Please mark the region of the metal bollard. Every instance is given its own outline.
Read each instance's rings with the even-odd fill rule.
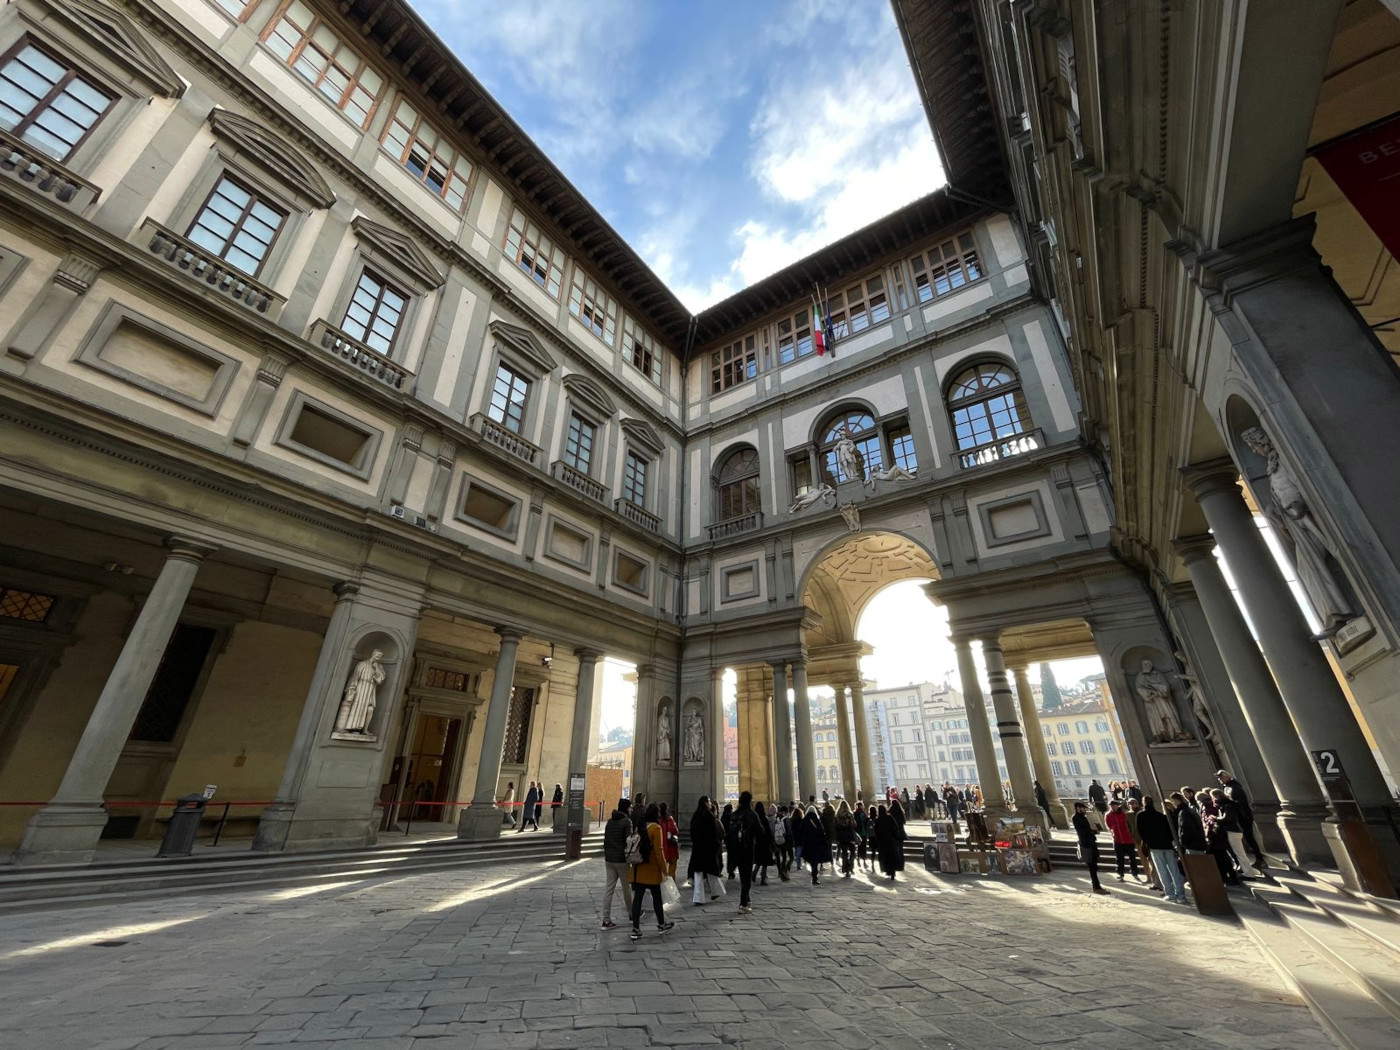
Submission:
[[[207,801],[203,794],[189,794],[177,800],[174,811],[167,825],[157,857],[190,856]]]

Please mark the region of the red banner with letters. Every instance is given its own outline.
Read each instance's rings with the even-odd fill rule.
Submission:
[[[1400,260],[1400,113],[1314,149],[1314,154],[1351,203],[1367,222],[1393,256]]]

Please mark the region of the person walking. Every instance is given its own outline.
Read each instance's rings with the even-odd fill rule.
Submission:
[[[614,893],[617,886],[621,885],[626,914],[631,915],[632,897],[628,867],[626,861],[627,839],[632,826],[629,814],[630,802],[624,798],[619,801],[605,826],[603,847],[606,876],[606,883],[602,906],[602,930],[614,929],[617,925],[611,918]]]
[[[1217,771],[1216,777],[1226,795],[1236,808],[1238,821],[1244,846],[1252,860],[1252,866],[1262,874],[1267,875],[1268,867],[1267,857],[1259,846],[1256,830],[1256,823],[1249,796],[1241,782],[1228,771],[1222,769]]]
[[[801,871],[803,864],[803,846],[801,825],[805,817],[804,807],[799,803],[794,803],[791,812],[788,823],[788,827],[793,848],[794,859],[792,867],[797,871]]]
[[[769,816],[761,802],[753,802],[753,808],[757,821],[751,882],[756,880],[758,885],[767,886],[767,868],[774,863],[774,844]]]
[[[899,802],[892,803],[889,809],[881,807],[875,819],[874,840],[880,868],[891,881],[895,881],[897,872],[904,870],[904,847],[905,833],[903,821],[896,818]]]
[[[1101,886],[1098,875],[1099,854],[1097,840],[1098,830],[1090,821],[1087,814],[1088,807],[1085,803],[1076,801],[1074,805],[1074,813],[1071,822],[1077,835],[1080,857],[1088,869],[1093,893],[1107,895],[1108,891]]]
[[[945,786],[944,793],[944,802],[948,818],[954,825],[954,835],[959,833],[958,821],[961,808],[961,799],[956,789],[951,786]]]
[[[836,839],[841,873],[846,878],[850,878],[853,871],[856,842],[856,834],[854,817],[846,801],[842,799],[837,808],[835,816]]]
[[[692,901],[693,906],[703,906],[710,900],[718,899],[720,879],[723,868],[721,850],[723,830],[716,817],[708,796],[701,796],[690,824],[691,855],[688,867],[693,886]]]
[[[679,828],[677,822],[669,810],[667,803],[661,801],[658,805],[663,837],[667,877],[674,878],[676,874],[680,852]]]
[[[853,815],[857,845],[857,861],[863,870],[869,866],[869,842],[872,830],[870,818],[863,802],[857,802]]]
[[[1095,809],[1102,815],[1107,812],[1107,806],[1106,793],[1104,787],[1094,778],[1088,790],[1088,796]]]
[[[788,881],[791,858],[791,836],[784,806],[774,805],[769,816],[770,834],[775,862],[779,877],[783,881]]]
[[[800,829],[797,833],[803,859],[810,867],[812,884],[817,886],[821,864],[830,862],[832,858],[829,840],[824,829],[822,817],[816,807],[812,806],[808,808],[800,823]]]
[[[1132,876],[1140,880],[1136,845],[1133,839],[1128,816],[1121,799],[1114,799],[1110,804],[1110,810],[1105,821],[1111,833],[1115,855],[1117,871],[1116,879],[1121,882],[1125,880],[1125,861],[1129,862]]]
[[[559,807],[563,805],[564,799],[564,792],[562,784],[556,783],[550,804],[552,809],[557,811]]]
[[[1143,809],[1141,799],[1129,797],[1125,812],[1137,855],[1143,869],[1143,873],[1149,882],[1149,888],[1160,891],[1162,887],[1154,871],[1150,855],[1143,842],[1138,824],[1139,817]]]
[[[514,782],[508,782],[506,791],[499,804],[503,808],[510,823],[513,828],[517,826],[517,818],[514,805],[516,795]]]
[[[1038,779],[1034,781],[1033,789],[1036,805],[1040,809],[1045,813],[1047,822],[1047,828],[1054,827],[1054,822],[1049,805],[1048,794],[1041,783]]]
[[[733,839],[733,830],[734,808],[733,804],[726,803],[721,813],[720,818],[721,825],[724,831],[724,847],[727,857],[726,862],[727,876],[728,880],[733,880],[735,876],[735,865]]]
[[[835,808],[831,803],[827,801],[820,810],[821,822],[828,846],[829,855],[827,859],[829,863],[833,859],[831,854],[834,850],[836,841]]]
[[[631,931],[629,937],[633,942],[641,938],[640,920],[644,894],[650,891],[659,933],[666,933],[674,927],[674,923],[666,920],[660,886],[665,875],[664,862],[664,843],[659,806],[652,802],[645,811],[643,827],[639,833],[635,828],[630,832],[628,845],[632,884]]]
[[[540,799],[540,790],[535,781],[531,780],[529,785],[522,810],[522,818],[517,829],[517,833],[523,832],[527,824],[533,825],[533,830],[538,831],[539,825],[536,813],[536,807]]]
[[[1166,900],[1181,904],[1187,904],[1185,885],[1177,856],[1172,824],[1168,816],[1158,810],[1153,797],[1143,796],[1142,809],[1137,818],[1137,828],[1151,859],[1152,866]]]
[[[741,885],[739,910],[741,914],[749,914],[752,910],[750,894],[756,853],[763,832],[758,818],[752,807],[752,796],[749,791],[740,792],[737,808],[732,813],[729,831],[730,852],[729,861],[731,871],[737,867]]]

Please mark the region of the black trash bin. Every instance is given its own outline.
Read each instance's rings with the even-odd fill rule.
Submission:
[[[192,852],[201,819],[208,801],[203,794],[189,794],[178,799],[173,813],[168,822],[160,848],[157,855],[161,857],[170,856],[189,856]]]

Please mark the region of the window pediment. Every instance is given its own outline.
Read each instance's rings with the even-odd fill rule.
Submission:
[[[596,383],[577,373],[574,373],[563,377],[562,381],[567,391],[586,406],[601,414],[606,418],[615,414],[617,410],[613,401]]]
[[[377,249],[392,263],[422,285],[423,291],[442,287],[446,279],[422,250],[410,237],[398,231],[368,219],[363,216],[355,217],[352,226],[357,237]]]
[[[182,97],[187,84],[148,42],[136,26],[126,15],[100,0],[63,0],[49,5],[61,22],[138,75],[160,94],[173,98]]]
[[[281,184],[290,188],[319,208],[329,208],[335,201],[335,195],[313,164],[287,142],[264,126],[246,117],[216,107],[208,116],[211,130],[265,170]]]
[[[653,427],[643,421],[629,418],[621,420],[621,427],[628,438],[647,449],[659,454],[665,449],[659,436]]]
[[[499,320],[492,320],[489,324],[490,330],[495,337],[542,374],[550,373],[558,367],[558,363],[542,344],[528,329]]]

